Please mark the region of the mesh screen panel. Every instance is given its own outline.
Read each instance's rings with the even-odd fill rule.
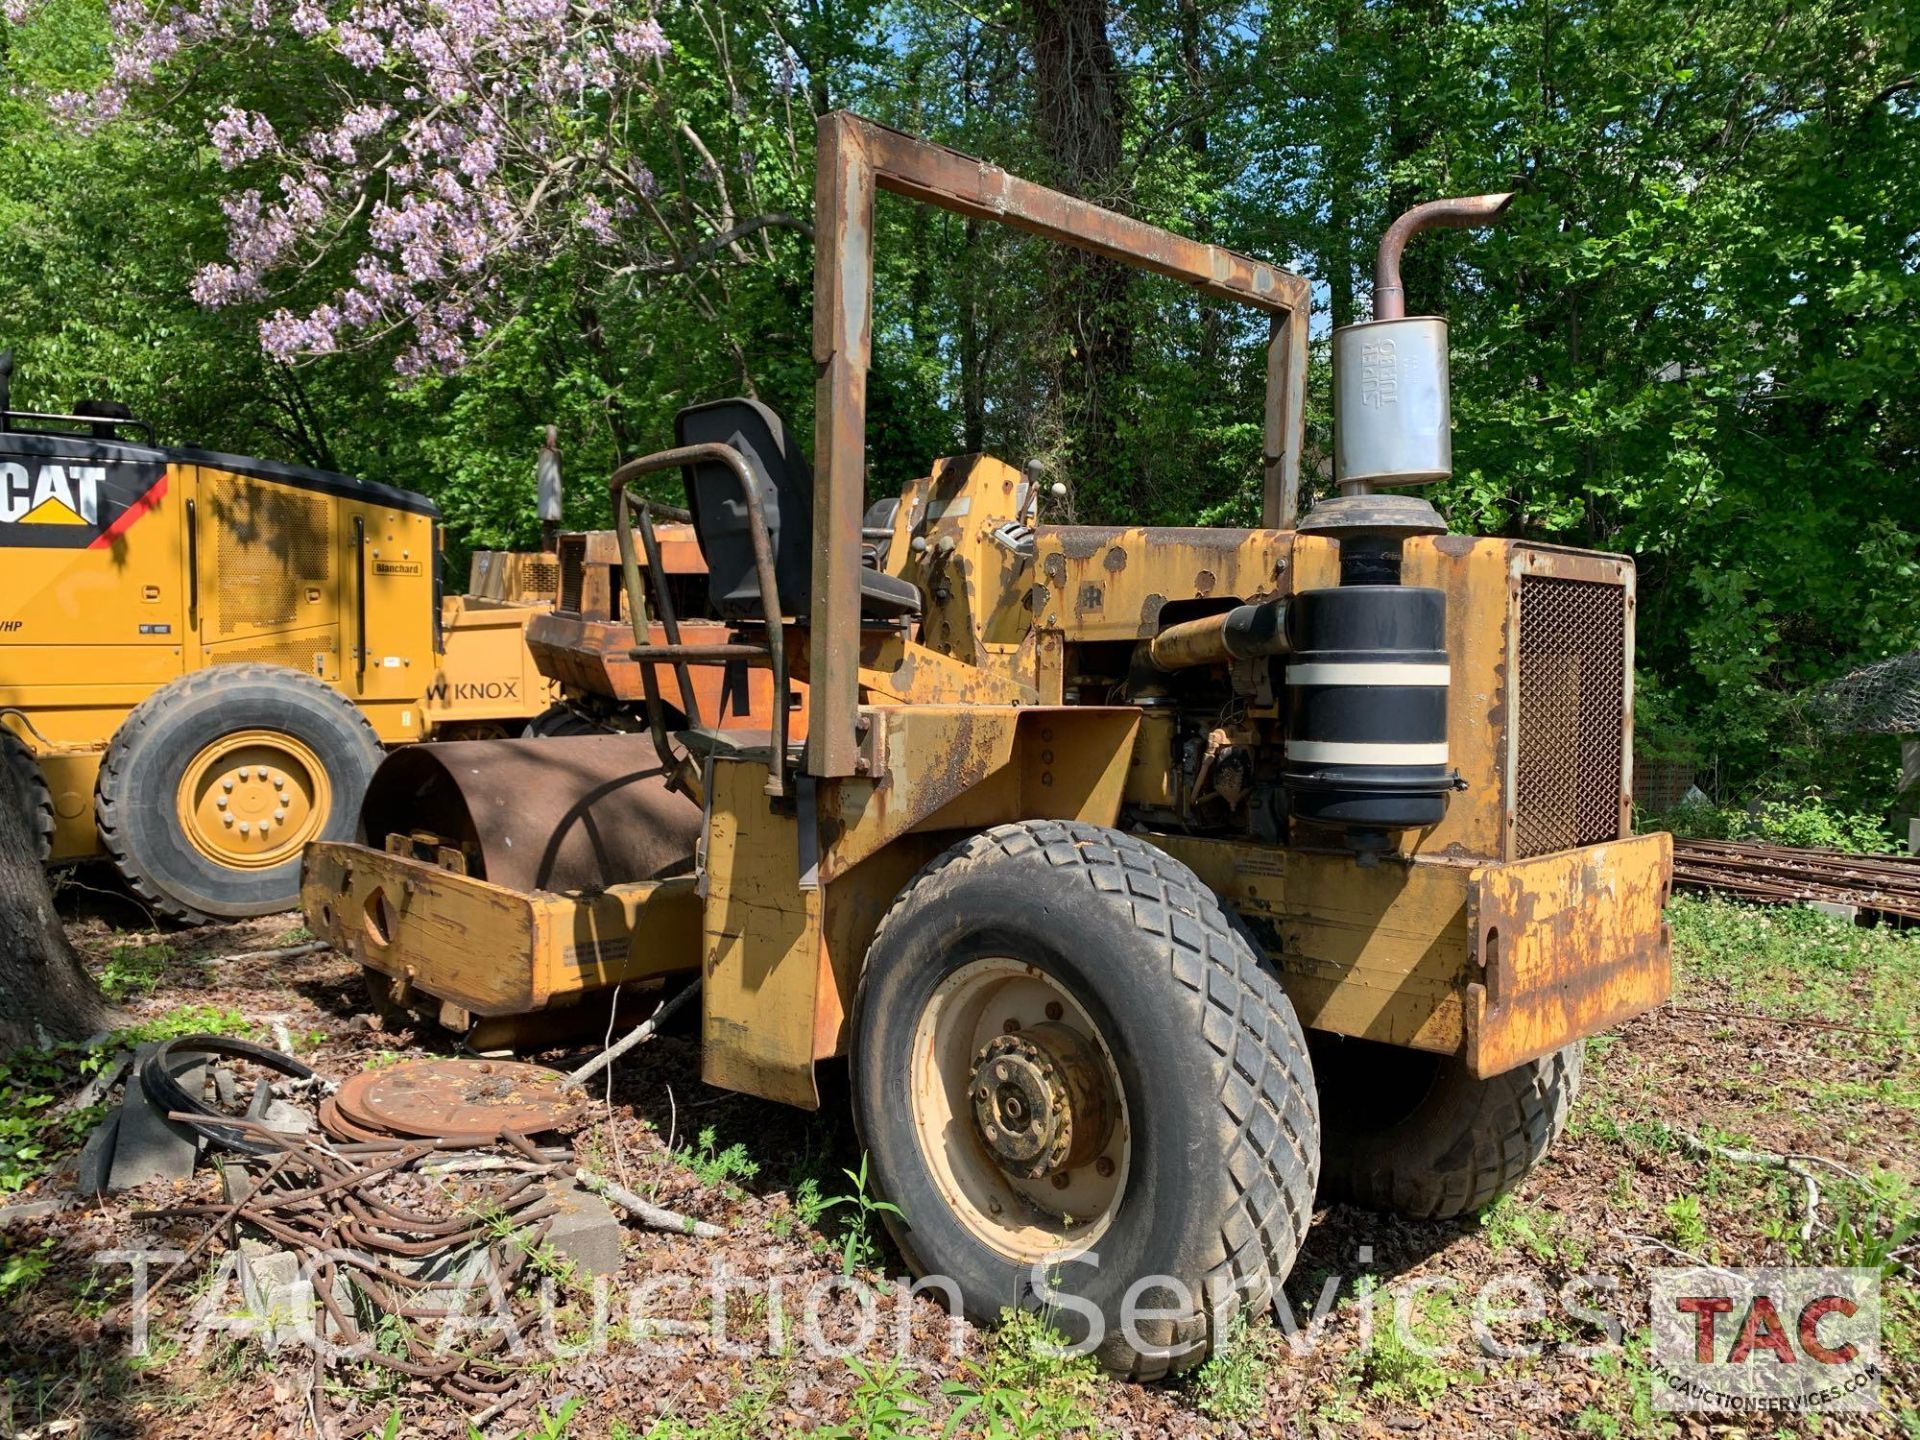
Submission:
[[[521,577],[521,599],[545,599],[554,597],[561,587],[561,569],[558,561],[545,555],[529,555],[523,563]]]
[[[571,614],[580,614],[584,589],[586,539],[585,535],[562,535],[557,542],[559,581],[556,609]]]
[[[1517,857],[1524,858],[1618,838],[1624,762],[1623,729],[1626,698],[1624,590],[1619,586],[1531,574],[1522,577],[1516,658],[1518,685],[1514,811]]]
[[[209,489],[209,507],[218,527],[214,582],[218,588],[219,633],[224,636],[251,627],[277,628],[296,623],[306,588],[323,587],[332,579],[333,507],[325,497],[304,494],[284,486],[260,484],[240,478]]]

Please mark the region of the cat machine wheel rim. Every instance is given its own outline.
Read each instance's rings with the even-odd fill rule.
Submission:
[[[196,850],[215,863],[242,870],[270,869],[299,854],[306,843],[323,833],[332,809],[332,787],[323,762],[311,747],[288,733],[251,727],[219,737],[198,751],[183,770],[176,798],[182,830]]]
[[[1105,1230],[1125,1189],[1131,1149],[1124,1089],[1107,1043],[1083,1007],[1051,975],[1012,958],[972,960],[948,977],[930,997],[916,1028],[909,1093],[914,1133],[933,1178],[956,1216],[979,1240],[1005,1256],[1024,1262],[1038,1261],[1068,1245],[1088,1245]]]

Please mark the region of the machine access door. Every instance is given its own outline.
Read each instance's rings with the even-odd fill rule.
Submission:
[[[340,572],[336,534],[338,502],[331,497],[271,480],[200,465],[189,467],[198,480],[190,492],[190,563],[194,579],[190,600],[196,632],[206,663],[249,662],[285,666],[334,684],[341,679]]]

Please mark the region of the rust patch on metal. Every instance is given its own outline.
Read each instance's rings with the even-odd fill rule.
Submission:
[[[1213,570],[1203,569],[1195,575],[1194,585],[1196,594],[1200,596],[1207,596],[1211,594],[1217,582],[1217,578]]]
[[[1473,1074],[1483,1077],[1501,1073],[1650,1009],[1666,1000],[1671,988],[1669,935],[1663,914],[1671,883],[1671,837],[1658,833],[1480,871],[1469,893],[1469,950],[1483,977],[1467,985],[1466,1061]]]
[[[342,1118],[358,1127],[398,1134],[484,1145],[508,1133],[529,1135],[563,1128],[578,1121],[584,1109],[580,1094],[567,1088],[564,1074],[546,1067],[519,1062],[483,1060],[438,1060],[416,1062],[356,1074],[343,1083],[334,1098]]]
[[[1143,602],[1140,613],[1139,638],[1150,638],[1160,627],[1160,615],[1166,604],[1166,597],[1159,594],[1149,594]]]
[[[1441,553],[1454,558],[1462,558],[1471,552],[1475,542],[1475,537],[1449,534],[1432,538],[1432,545]]]
[[[1197,527],[1147,527],[1140,531],[1149,547],[1157,548],[1174,546],[1213,551],[1237,551],[1254,532],[1248,529]]]
[[[1089,559],[1103,547],[1127,532],[1123,527],[1065,526],[1048,526],[1043,532],[1043,538],[1052,540],[1059,546],[1058,554],[1070,560],[1081,561]]]
[[[1127,558],[1126,550],[1117,545],[1109,549],[1103,562],[1106,570],[1110,573],[1116,574],[1126,568]]]
[[[1046,581],[1057,588],[1066,584],[1067,556],[1064,550],[1047,554],[1042,565],[1042,574]]]

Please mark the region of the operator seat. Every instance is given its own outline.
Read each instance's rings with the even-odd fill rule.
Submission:
[[[686,407],[675,418],[676,445],[724,443],[740,451],[756,481],[768,531],[779,602],[787,614],[804,621],[810,614],[813,569],[812,476],[805,458],[790,449],[780,416],[758,400],[737,397]],[[710,598],[717,614],[728,620],[761,619],[763,613],[748,512],[737,475],[723,462],[703,461],[683,467],[685,490],[701,553],[708,567]],[[863,618],[887,623],[922,611],[921,593],[912,583],[860,565],[860,610]],[[857,550],[843,562],[859,565]]]

